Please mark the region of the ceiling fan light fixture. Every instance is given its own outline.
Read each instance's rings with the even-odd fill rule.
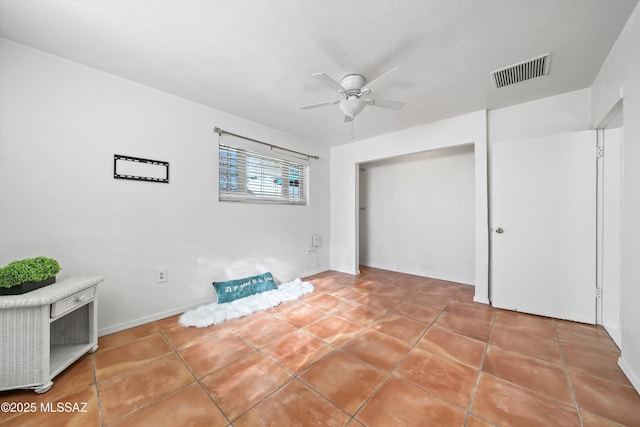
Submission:
[[[345,99],[341,100],[339,106],[342,111],[345,115],[350,117],[354,117],[362,111],[366,105],[364,101],[359,98],[355,96],[350,96]]]

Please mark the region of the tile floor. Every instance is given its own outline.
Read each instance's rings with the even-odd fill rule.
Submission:
[[[86,404],[85,412],[33,413],[0,413],[0,426],[267,426],[555,426],[640,426],[640,398],[616,364],[620,352],[602,328],[505,311],[472,302],[473,287],[365,267],[359,277],[329,271],[310,278],[317,290],[302,299],[217,326],[202,329],[180,327],[176,316],[99,338],[100,350],[81,359],[55,379],[53,388],[42,396],[26,390],[0,393],[1,402]]]

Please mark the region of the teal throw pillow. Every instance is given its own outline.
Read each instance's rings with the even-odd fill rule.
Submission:
[[[218,303],[226,303],[241,298],[270,290],[278,289],[270,272],[268,272],[263,274],[240,279],[221,282],[212,282],[218,296]]]

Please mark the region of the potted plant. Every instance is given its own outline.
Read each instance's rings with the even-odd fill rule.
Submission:
[[[12,262],[4,267],[0,269],[0,295],[16,295],[26,293],[50,284],[55,283],[55,277],[60,270],[59,264],[55,259],[44,257],[36,257]]]

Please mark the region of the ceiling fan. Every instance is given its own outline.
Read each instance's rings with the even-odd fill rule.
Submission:
[[[339,107],[345,115],[344,122],[352,122],[357,115],[368,105],[395,110],[400,110],[405,104],[397,101],[365,97],[372,93],[379,85],[381,80],[399,68],[392,68],[392,69],[369,82],[362,74],[350,74],[343,77],[339,83],[323,73],[315,73],[311,75],[316,78],[324,84],[332,89],[336,90],[343,98],[335,100],[302,106],[301,109],[310,109],[330,105],[339,104]]]

